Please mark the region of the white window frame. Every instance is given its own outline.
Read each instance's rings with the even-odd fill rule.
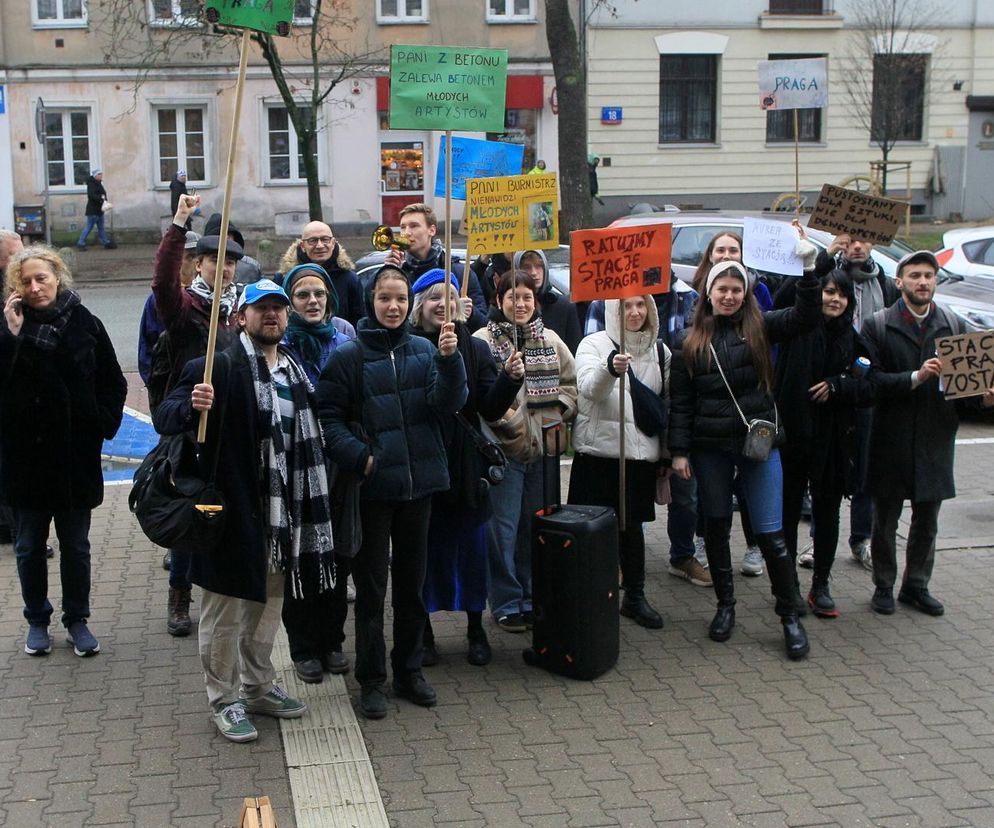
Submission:
[[[209,187],[214,185],[212,174],[214,147],[214,115],[213,100],[206,98],[155,98],[149,100],[150,133],[152,142],[152,151],[150,161],[150,184],[153,189],[169,189],[169,181],[164,182],[159,178],[160,156],[158,114],[159,110],[203,109],[204,137],[204,160],[205,176],[204,180],[188,178],[188,185],[199,187]],[[178,164],[180,169],[188,168],[185,152],[185,128],[181,137],[177,136],[183,146],[178,148],[179,156]]]
[[[422,13],[419,15],[411,15],[406,12],[406,5],[410,0],[397,0],[398,5],[403,5],[405,10],[397,15],[384,15],[382,11],[382,0],[376,0],[376,19],[378,24],[417,24],[429,22],[429,0],[421,0],[422,8]]]
[[[314,12],[315,8],[315,0],[307,0],[310,10],[310,14],[306,17],[298,17],[295,13],[291,25],[303,27],[308,27],[313,25]],[[294,1],[294,13],[296,10],[296,0]]]
[[[491,10],[491,0],[484,0],[486,19],[488,23],[532,23],[537,22],[535,11],[535,6],[536,0],[529,0],[529,12],[522,14],[513,12],[514,4],[515,0],[500,0],[504,5],[505,11],[502,13],[494,14]]]
[[[181,15],[182,7],[182,0],[170,0],[173,16],[167,19],[157,18],[155,13],[153,0],[146,0],[149,25],[153,27],[170,28],[176,28],[197,27],[201,26],[202,21],[196,17],[186,17]]]
[[[40,18],[38,7],[38,0],[31,0],[32,27],[37,29],[50,28],[85,28],[88,24],[88,16],[87,1],[82,1],[81,17],[65,17],[65,0],[55,0],[57,7],[57,18]]]
[[[67,156],[62,163],[70,174],[75,160],[72,156],[71,128],[67,134],[67,124],[72,113],[85,113],[87,117],[87,136],[90,156],[89,160],[90,170],[100,167],[100,149],[98,137],[96,133],[98,121],[94,103],[87,101],[46,102],[46,115],[60,113],[63,121],[63,143],[68,151],[63,154]],[[73,182],[61,185],[50,185],[48,175],[48,161],[46,151],[39,154],[39,184],[42,189],[47,188],[50,192],[62,194],[86,192],[86,183],[76,184],[71,174],[66,176],[67,181]]]
[[[273,178],[270,175],[269,128],[268,114],[271,109],[287,109],[285,102],[277,97],[261,100],[260,115],[260,175],[262,185],[275,187],[288,186],[307,186],[307,178],[293,175],[287,179]],[[323,108],[319,104],[318,115],[318,128],[315,151],[317,156],[319,184],[326,185],[327,167],[325,160],[326,150],[326,129],[321,129],[324,118]],[[288,130],[290,145],[289,155],[293,162],[291,173],[296,171],[296,161],[299,155],[299,147],[297,135],[288,115]],[[310,107],[310,101],[297,101],[298,105]]]

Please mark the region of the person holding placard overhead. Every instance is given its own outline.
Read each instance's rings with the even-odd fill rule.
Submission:
[[[788,658],[803,658],[809,651],[808,638],[797,614],[795,569],[785,543],[782,525],[782,472],[777,446],[781,441],[778,412],[772,395],[773,379],[771,344],[785,341],[815,327],[821,316],[820,284],[813,271],[816,249],[796,222],[799,237],[796,252],[804,262],[805,272],[798,285],[796,304],[790,309],[761,313],[749,286],[749,276],[740,262],[726,260],[711,267],[691,326],[674,351],[671,372],[671,410],[668,436],[674,474],[687,479],[697,477],[699,506],[705,525],[705,545],[718,606],[708,632],[713,641],[728,641],[735,625],[734,587],[729,542],[732,519],[732,491],[736,470],[743,477],[743,490],[776,599],[776,612],[781,618]]]

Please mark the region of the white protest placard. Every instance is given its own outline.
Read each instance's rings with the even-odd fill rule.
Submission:
[[[800,276],[804,273],[802,259],[793,252],[798,238],[797,231],[787,222],[746,217],[744,221],[742,262],[749,268],[790,276]]]
[[[758,70],[761,110],[825,108],[828,104],[827,60],[823,58],[765,61],[758,62]]]

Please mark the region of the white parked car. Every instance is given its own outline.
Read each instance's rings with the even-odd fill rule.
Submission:
[[[963,276],[976,276],[994,278],[994,226],[955,229],[946,232],[943,236],[943,248],[936,253],[937,258],[942,266],[952,273]]]

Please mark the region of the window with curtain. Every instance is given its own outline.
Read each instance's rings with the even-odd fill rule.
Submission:
[[[660,56],[659,143],[714,143],[716,139],[717,79],[718,55],[684,55],[666,54]]]

